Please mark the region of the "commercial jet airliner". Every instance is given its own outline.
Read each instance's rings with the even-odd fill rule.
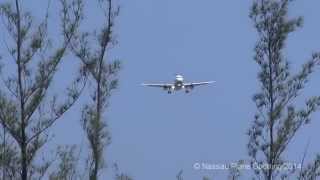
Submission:
[[[215,81],[197,82],[184,82],[184,79],[182,75],[176,75],[175,79],[173,83],[162,83],[164,84],[158,83],[152,84],[144,83],[141,85],[152,87],[157,87],[162,88],[170,94],[175,91],[181,90],[185,90],[186,93],[189,93],[193,88],[197,86],[210,84],[215,82]]]

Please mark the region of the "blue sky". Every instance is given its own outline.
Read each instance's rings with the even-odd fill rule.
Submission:
[[[195,162],[228,163],[243,159],[248,159],[246,145],[248,139],[245,133],[249,127],[256,109],[251,99],[252,95],[258,90],[258,83],[256,77],[258,67],[253,60],[253,48],[257,39],[255,30],[248,16],[252,1],[210,0],[138,0],[120,0],[121,13],[117,21],[116,28],[119,44],[109,55],[110,58],[119,58],[123,63],[123,68],[120,74],[120,87],[113,95],[110,101],[110,106],[105,115],[112,135],[112,144],[108,146],[105,155],[109,165],[113,162],[118,162],[120,169],[127,173],[135,179],[145,180],[149,179],[160,180],[174,178],[180,169],[184,170],[185,179],[199,179],[205,175],[219,179],[224,179],[226,171],[199,171],[192,169]],[[304,27],[290,36],[287,42],[286,55],[291,62],[294,70],[299,69],[299,65],[310,58],[312,52],[320,51],[319,35],[320,29],[319,17],[320,13],[318,9],[320,2],[316,0],[296,1],[290,7],[290,16],[304,15]],[[288,161],[296,161],[300,160],[308,140],[310,140],[308,160],[315,156],[315,152],[320,152],[320,146],[317,142],[320,112],[313,117],[313,123],[298,133],[296,139],[290,146],[286,155]],[[52,144],[69,143],[78,144],[82,142],[86,145],[79,123],[79,109],[85,98],[54,127],[55,139]],[[185,94],[181,92],[169,95],[158,89],[146,88],[139,85],[143,82],[163,82],[172,81],[176,73],[183,74],[186,80],[195,81],[214,80],[218,82],[212,86],[196,88],[191,94]],[[97,12],[95,4],[86,4],[88,19],[82,28],[87,29],[100,26],[102,15]],[[302,96],[319,95],[320,69],[317,70]],[[56,78],[55,88],[59,89],[70,71],[62,69]],[[27,7],[32,8],[39,17],[45,3],[34,0]],[[73,69],[74,60],[67,60],[64,68]],[[101,177],[110,177],[110,168],[103,173]],[[56,36],[55,31],[51,30],[51,35]],[[299,103],[303,102],[303,98],[299,98]]]

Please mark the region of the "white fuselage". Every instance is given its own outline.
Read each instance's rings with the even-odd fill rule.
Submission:
[[[174,90],[176,90],[184,89],[184,82],[183,84],[184,79],[182,75],[176,75],[176,77],[174,83],[174,88],[173,86]]]

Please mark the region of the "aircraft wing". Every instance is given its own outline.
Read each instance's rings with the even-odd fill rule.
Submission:
[[[203,85],[212,84],[210,83],[215,83],[215,81],[208,81],[204,82],[198,82],[188,83],[184,83],[184,86],[188,88],[189,87],[194,88],[192,87]]]
[[[141,85],[146,86],[153,87],[157,87],[167,89],[173,86],[173,84],[148,84],[144,83]]]

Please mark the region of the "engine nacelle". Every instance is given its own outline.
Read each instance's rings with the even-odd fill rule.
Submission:
[[[185,86],[184,88],[186,93],[189,93],[193,88],[193,86],[191,85],[189,86]]]

